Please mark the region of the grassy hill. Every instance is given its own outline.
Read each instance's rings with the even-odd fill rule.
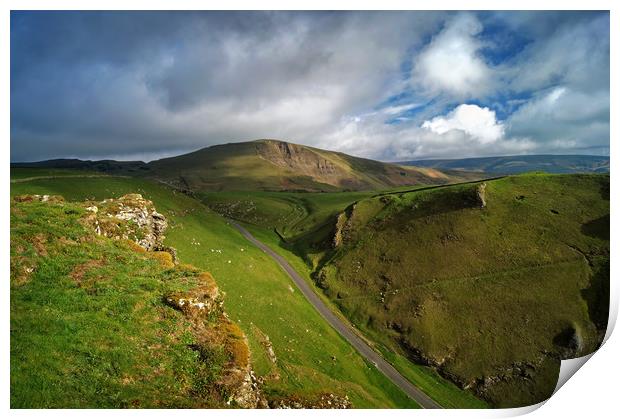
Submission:
[[[547,397],[554,388],[561,358],[590,353],[600,342],[606,326],[609,292],[609,175],[549,175],[535,174],[503,178],[476,183],[431,187],[402,187],[382,192],[343,192],[325,193],[240,191],[195,193],[195,197],[222,214],[243,221],[252,232],[320,286],[327,302],[340,309],[385,355],[406,376],[446,407],[484,406],[472,394],[496,406],[516,406],[534,403]],[[115,177],[55,178],[42,179],[28,171],[25,181],[11,184],[11,193],[55,193],[73,200],[110,197],[137,191],[152,200],[171,223],[166,243],[177,248],[182,259],[214,274],[226,296],[226,309],[247,334],[253,366],[265,384],[265,394],[273,400],[293,395],[315,398],[325,389],[350,397],[355,407],[411,406],[411,402],[371,366],[367,364],[318,316],[274,263],[247,242],[219,216],[194,199],[162,185],[142,179]]]
[[[138,161],[96,160],[98,161],[74,159],[54,159],[39,162],[17,163],[11,163],[11,167],[17,169],[21,172],[26,169],[57,169],[61,171],[85,171],[115,174],[131,174],[135,175],[147,170],[146,163]]]
[[[217,145],[188,154],[149,163],[150,175],[196,192],[203,191],[254,191],[258,190],[275,191],[285,190],[322,191],[353,190],[370,190],[402,185],[427,184],[438,184],[450,182],[453,178],[435,169],[422,169],[406,167],[353,157],[348,155],[275,140],[261,140],[251,142]]]
[[[254,234],[277,249],[301,272],[306,271],[335,306],[370,338],[384,346],[384,354],[406,375],[415,381],[418,363],[429,365],[447,378],[496,406],[522,406],[546,399],[555,387],[560,359],[589,353],[598,346],[606,328],[609,293],[609,175],[556,175],[530,174],[450,186],[420,187],[412,191],[397,190],[379,193],[262,193],[242,192],[208,193],[199,196],[212,208],[249,224]]]
[[[127,205],[128,200],[100,203],[98,215],[91,213],[93,203],[67,203],[59,197],[17,195],[11,202],[11,268],[10,287],[11,337],[11,408],[31,408],[224,407],[229,404],[238,405],[237,398],[248,368],[248,346],[238,326],[228,319],[218,304],[217,288],[211,275],[188,265],[173,264],[169,253],[148,251],[129,240],[116,240],[95,234],[93,222],[102,229],[105,219],[114,235],[124,231],[139,235],[143,229],[104,215],[104,206]],[[177,309],[163,299],[174,295],[198,297],[204,306],[194,312]]]
[[[555,387],[560,359],[588,354],[598,347],[605,332],[609,299],[609,175],[523,175],[490,181],[483,184],[449,186],[415,192],[386,194],[358,201],[341,214],[334,228],[335,233],[317,268],[315,278],[326,294],[355,324],[374,338],[403,349],[411,359],[433,366],[444,376],[484,398],[496,406],[517,406],[535,403],[548,397]]]
[[[526,155],[524,156],[508,156],[477,158],[455,159],[423,160],[408,161],[400,164],[421,167],[432,168],[443,171],[456,170],[474,172],[482,172],[490,174],[517,174],[536,171],[559,174],[580,173],[610,173],[610,156],[570,155]]]
[[[359,158],[340,153],[274,140],[259,140],[250,142],[234,143],[213,146],[187,154],[155,161],[146,164],[142,162],[90,161],[63,159],[32,163],[16,163],[11,166],[17,168],[78,169],[113,174],[152,178],[171,185],[177,188],[195,192],[220,191],[347,191],[374,190],[406,185],[431,184],[443,184],[478,175],[452,172],[448,174],[435,169],[409,167]]]
[[[197,201],[168,187],[142,179],[117,177],[81,178],[58,177],[43,179],[30,171],[27,177],[36,179],[11,184],[11,194],[55,194],[64,196],[68,201],[99,200],[131,193],[139,193],[154,202],[157,208],[169,221],[165,244],[176,247],[180,260],[212,273],[224,295],[225,308],[231,319],[238,323],[247,336],[253,368],[258,378],[263,381],[263,393],[268,400],[280,400],[294,397],[312,401],[326,392],[349,397],[354,407],[417,407],[414,403],[372,366],[367,364],[320,316],[293,286],[290,280],[273,261],[256,248],[249,246],[246,240],[222,218]],[[59,398],[57,405],[68,400]],[[79,326],[86,327],[87,321]]]

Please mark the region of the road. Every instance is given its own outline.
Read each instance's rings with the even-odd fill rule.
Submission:
[[[438,404],[403,376],[376,351],[372,348],[352,330],[352,327],[339,318],[320,298],[311,287],[291,266],[285,259],[270,248],[258,240],[247,230],[230,219],[231,224],[248,240],[263,251],[278,263],[283,270],[287,273],[305,297],[328,323],[363,356],[396,385],[423,408],[442,408]]]

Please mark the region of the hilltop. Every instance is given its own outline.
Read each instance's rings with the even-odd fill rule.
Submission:
[[[256,190],[275,191],[352,191],[385,189],[392,187],[425,184],[442,184],[454,182],[472,176],[465,173],[445,172],[430,168],[419,168],[386,163],[277,140],[258,140],[249,142],[232,143],[207,147],[191,153],[149,162],[86,161],[71,159],[63,159],[32,163],[13,163],[13,168],[36,168],[75,169],[152,178],[178,188],[194,192],[217,191],[251,191]]]
[[[403,162],[401,164],[435,169],[445,171],[453,170],[475,172],[482,172],[490,174],[518,174],[527,172],[540,171],[559,174],[578,173],[610,173],[610,156],[572,155],[524,155],[522,156],[507,156],[459,159],[448,159],[418,160]]]
[[[246,190],[278,190],[320,191],[353,190],[373,190],[397,186],[421,184],[440,184],[452,181],[453,177],[435,169],[420,169],[413,167],[407,167],[354,157],[344,154],[276,140],[258,140],[258,141],[220,145],[202,149],[192,153],[167,159],[158,160],[149,164],[150,176],[164,179],[189,190],[197,191]]]

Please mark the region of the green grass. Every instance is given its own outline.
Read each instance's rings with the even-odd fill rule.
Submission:
[[[516,406],[536,403],[550,395],[556,383],[560,356],[587,354],[599,346],[603,331],[609,279],[609,177],[593,175],[554,176],[537,174],[511,177],[487,182],[487,207],[481,208],[475,199],[476,185],[453,186],[367,199],[359,203],[349,216],[343,246],[334,253],[320,275],[325,292],[358,327],[389,347],[395,342],[403,342],[410,355],[436,366],[443,375],[472,388],[496,406]],[[577,335],[581,343],[578,350],[571,352],[563,338],[566,333]],[[485,377],[504,377],[495,384],[483,385]]]
[[[300,274],[304,275],[320,296],[324,292],[317,288],[311,277],[313,270],[325,254],[325,241],[330,242],[336,215],[354,202],[376,195],[376,192],[307,193],[294,192],[222,192],[198,194],[205,203],[216,210],[243,222],[254,235],[288,260]],[[445,407],[472,408],[485,408],[487,404],[443,378],[429,368],[415,364],[408,360],[395,345],[391,344],[389,350],[380,344],[383,354],[403,374]],[[366,335],[375,340],[381,340],[373,330],[365,330]],[[394,193],[404,190],[412,190],[411,186],[393,189],[388,193]],[[339,310],[329,299],[323,298],[326,303]]]
[[[30,193],[63,195],[67,200],[101,199],[136,192],[154,201],[156,208],[170,220],[166,243],[177,248],[181,260],[211,272],[225,295],[225,309],[233,320],[237,321],[248,336],[254,366],[259,376],[265,377],[267,394],[284,395],[291,394],[310,395],[325,391],[347,394],[355,407],[416,407],[415,403],[408,398],[372,366],[367,364],[320,316],[295,288],[290,280],[273,261],[257,249],[250,246],[246,240],[222,218],[197,201],[164,186],[134,178],[85,178],[81,179],[50,179],[11,184],[11,195]],[[265,334],[270,338],[277,358],[275,365],[270,361],[263,343]]]
[[[188,154],[156,161],[149,163],[144,175],[166,180],[194,192],[219,191],[317,191],[376,190],[392,186],[422,184],[440,184],[460,178],[460,176],[448,175],[433,169],[398,166],[391,164],[348,156],[343,154],[274,140],[259,140],[255,141],[218,145],[196,151]]]
[[[487,181],[488,206],[482,210],[476,207],[476,183],[436,187],[400,188],[381,193],[235,193],[202,195],[205,202],[229,209],[239,202],[253,202],[251,209],[229,211],[229,215],[246,222],[252,233],[277,251],[310,280],[323,268],[325,294],[364,334],[374,340],[398,369],[423,388],[427,379],[429,394],[446,405],[479,406],[483,403],[443,379],[436,380],[437,374],[406,359],[409,349],[409,357],[428,362],[438,366],[442,374],[465,386],[476,388],[484,377],[497,375],[501,368],[519,368],[528,378],[524,384],[514,380],[477,391],[495,406],[513,406],[534,403],[548,396],[555,386],[559,362],[537,356],[542,351],[558,354],[568,351],[557,339],[567,330],[576,330],[582,340],[581,354],[596,349],[605,328],[609,294],[609,224],[608,177],[584,175],[560,176],[533,174]],[[331,249],[336,215],[352,203],[357,203],[348,220],[346,245],[334,253]]]
[[[308,232],[312,232],[338,214],[344,208],[355,201],[372,196],[376,192],[337,192],[317,193],[295,192],[258,192],[219,192],[199,193],[197,197],[217,212],[240,221],[270,229],[276,229],[279,234],[288,240],[295,241],[297,237]]]
[[[139,253],[126,243],[95,236],[79,223],[79,219],[86,211],[79,205],[32,202],[11,204],[11,287],[10,291],[11,375],[10,401],[13,408],[221,407],[225,404],[219,395],[210,392],[225,359],[207,365],[200,361],[196,352],[187,346],[193,341],[190,325],[182,314],[164,305],[162,299],[167,292],[187,290],[199,284],[194,273],[179,269],[165,269],[156,261],[143,253]]]
[[[372,340],[374,348],[380,351],[383,355],[397,370],[428,395],[445,408],[487,408],[488,404],[470,393],[459,388],[454,384],[439,375],[432,369],[412,362],[408,359],[400,348],[391,341],[387,340],[374,330],[370,330],[358,324],[353,323],[358,330],[362,330],[364,335]],[[293,266],[296,271],[306,278],[309,283],[328,306],[332,306],[336,313],[340,313],[339,308],[316,285],[312,278],[312,268],[300,258],[294,250],[288,249],[286,244],[282,242],[279,236],[272,231],[255,225],[245,224],[246,228],[257,238],[282,256]],[[342,313],[341,318],[345,321],[350,321]]]
[[[74,176],[95,175],[99,174],[95,172],[90,172],[81,170],[61,169],[57,169],[23,168],[10,168],[10,174],[11,180],[21,180],[33,177],[51,177]]]

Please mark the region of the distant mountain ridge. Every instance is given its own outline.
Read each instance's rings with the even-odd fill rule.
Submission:
[[[491,174],[516,174],[534,171],[543,171],[549,173],[559,173],[563,174],[576,173],[610,173],[610,156],[576,155],[524,155],[522,156],[505,156],[474,158],[417,160],[402,162],[398,164],[431,168],[442,170],[457,170],[483,172]]]
[[[197,192],[206,191],[234,190],[305,191],[373,190],[421,184],[439,185],[468,179],[466,174],[448,173],[432,168],[420,168],[376,161],[278,140],[257,140],[248,142],[233,143],[211,146],[191,153],[149,162],[119,162],[111,160],[87,161],[72,159],[61,159],[32,163],[15,163],[11,167],[40,167],[91,170],[114,174],[121,174],[153,178],[176,187]]]
[[[147,163],[140,161],[127,161],[105,160],[92,160],[70,159],[64,159],[56,159],[33,162],[25,162],[11,163],[11,168],[41,168],[68,169],[87,170],[92,171],[117,173],[129,173],[141,170],[147,170]]]

